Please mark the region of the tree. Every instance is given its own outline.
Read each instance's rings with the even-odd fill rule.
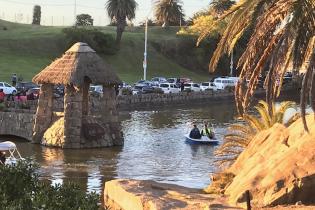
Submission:
[[[227,0],[213,0],[210,4],[211,12],[214,14],[212,15],[218,16],[222,15],[225,11],[229,10],[235,3],[235,1]]]
[[[35,5],[33,11],[33,19],[32,24],[36,25],[40,25],[41,21],[41,6],[37,5]]]
[[[76,16],[76,21],[75,25],[78,26],[93,26],[93,22],[94,20],[92,18],[89,14],[81,14]]]
[[[255,108],[258,114],[256,115],[244,114],[242,118],[242,123],[237,123],[230,126],[229,129],[230,133],[226,134],[224,138],[224,142],[215,153],[219,158],[218,162],[219,164],[230,163],[234,162],[240,154],[248,145],[258,132],[271,128],[274,124],[279,123],[288,126],[294,122],[300,115],[295,115],[291,116],[288,120],[284,121],[284,116],[286,111],[290,108],[295,108],[295,103],[290,101],[286,101],[281,103],[277,108],[273,102],[270,106],[264,101],[259,101],[258,105]],[[269,114],[269,109],[273,110],[271,114]]]
[[[178,26],[180,23],[180,21],[184,22],[184,16],[182,5],[182,1],[180,0],[157,0],[155,4],[155,17],[157,22],[162,25],[163,23],[163,26],[176,25]]]
[[[315,36],[315,0],[272,0],[268,1],[262,0],[245,0],[239,2],[218,19],[228,18],[229,22],[225,31],[210,62],[209,69],[214,71],[220,58],[224,53],[231,53],[235,45],[245,31],[250,28],[253,28],[253,32],[248,43],[247,47],[238,62],[238,66],[241,71],[240,76],[240,81],[236,88],[236,102],[239,113],[242,115],[246,112],[250,104],[250,99],[256,89],[259,75],[267,65],[268,68],[267,75],[265,82],[266,86],[266,99],[270,105],[274,99],[279,96],[283,80],[283,77],[291,63],[294,70],[300,71],[304,66],[306,70],[302,86],[301,95],[301,113],[305,129],[308,130],[306,123],[305,114],[307,99],[310,98],[312,108],[315,110]],[[244,84],[249,80],[248,85]]]
[[[116,31],[116,43],[118,47],[120,46],[121,38],[127,24],[127,19],[131,21],[131,20],[135,18],[135,11],[138,5],[136,1],[134,0],[108,0],[106,4],[106,8],[109,16],[112,20],[115,19],[117,24]]]

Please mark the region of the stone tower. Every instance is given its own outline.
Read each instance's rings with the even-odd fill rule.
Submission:
[[[60,58],[47,67],[33,78],[33,82],[41,85],[40,94],[33,133],[33,142],[45,145],[66,148],[73,148],[77,149],[84,148],[108,147],[123,144],[123,138],[116,108],[116,94],[115,87],[122,83],[119,78],[101,58],[86,43],[76,43]],[[89,90],[90,84],[97,85],[102,85],[103,89],[100,106],[101,113],[97,115],[93,115],[89,110]],[[59,85],[64,86],[64,112],[54,112],[53,102],[54,100],[54,86]]]

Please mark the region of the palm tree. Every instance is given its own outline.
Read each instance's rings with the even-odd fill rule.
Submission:
[[[235,3],[235,1],[227,0],[214,0],[210,3],[210,7],[213,12],[216,16],[220,16],[221,15],[226,11],[230,9]]]
[[[271,107],[264,101],[259,101],[258,105],[254,107],[258,113],[258,115],[243,114],[242,118],[242,123],[237,123],[230,126],[229,129],[230,133],[226,134],[224,138],[224,143],[220,147],[215,153],[219,158],[217,162],[221,165],[234,162],[242,151],[247,147],[250,142],[258,132],[271,128],[274,124],[279,123],[288,126],[294,122],[300,115],[294,115],[288,119],[285,123],[284,118],[285,112],[290,108],[295,108],[295,103],[290,101],[286,101],[281,103],[277,108],[273,102]],[[270,116],[269,112],[270,108],[272,110],[272,114]]]
[[[127,19],[131,21],[131,20],[135,18],[135,11],[138,5],[136,1],[134,0],[108,0],[106,4],[106,8],[108,13],[108,16],[112,19],[110,20],[115,20],[117,25],[116,32],[116,42],[117,46],[120,46],[122,35],[127,24]]]
[[[180,0],[157,0],[155,4],[155,16],[158,23],[163,24],[163,26],[174,25],[179,25],[180,21],[184,21],[184,15],[182,5],[182,1]]]
[[[269,104],[277,97],[279,96],[283,80],[283,76],[292,63],[293,69],[300,71],[304,65],[306,71],[302,86],[301,95],[301,113],[306,130],[308,130],[305,118],[305,112],[306,102],[309,96],[313,110],[315,110],[315,27],[315,0],[242,0],[237,3],[226,12],[219,19],[227,18],[229,22],[213,56],[211,59],[209,66],[210,71],[215,70],[221,56],[226,53],[231,53],[235,45],[246,30],[253,29],[253,32],[249,41],[247,47],[238,62],[238,67],[240,70],[240,81],[236,89],[236,100],[239,113],[242,115],[246,112],[250,104],[250,99],[256,89],[260,73],[267,67],[268,73],[265,82],[266,90],[266,98]],[[249,82],[248,86],[245,84],[247,79]]]

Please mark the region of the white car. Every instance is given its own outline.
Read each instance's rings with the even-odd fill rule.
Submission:
[[[92,92],[96,92],[101,94],[102,92],[103,94],[103,87],[100,85],[91,85],[89,91]]]
[[[238,77],[219,77],[221,78],[216,78],[213,83],[217,88],[217,89],[222,90],[223,90],[227,87],[235,87],[239,79]]]
[[[188,83],[184,84],[184,90],[190,90],[194,92],[198,92],[201,91],[200,86],[199,84],[195,83]]]
[[[166,78],[162,77],[155,77],[151,79],[152,85],[155,86],[159,86],[159,84],[167,82]]]
[[[176,84],[167,83],[163,83],[159,85],[159,87],[163,92],[164,93],[166,94],[171,93],[178,93],[180,92],[180,88],[177,87]]]
[[[201,83],[200,87],[201,91],[212,90],[216,91],[217,89],[217,87],[211,82],[204,82],[202,83]]]
[[[17,89],[14,87],[5,82],[0,82],[0,89],[3,89],[3,92],[7,95],[8,95],[12,94],[17,93]]]

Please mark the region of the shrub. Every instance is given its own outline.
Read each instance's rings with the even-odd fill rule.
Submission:
[[[6,108],[5,104],[4,103],[4,102],[1,103],[0,101],[0,111],[4,111]]]
[[[128,88],[122,88],[121,93],[123,95],[132,95],[132,90]]]
[[[160,88],[154,88],[153,93],[158,94],[164,94],[163,90]]]
[[[109,34],[105,34],[98,30],[94,29],[78,28],[73,28],[67,28],[63,29],[63,32],[66,36],[67,48],[78,42],[84,42],[88,44],[98,53],[105,54],[115,54],[117,50],[115,44],[115,40],[113,36]]]
[[[62,209],[66,210],[75,209],[80,209],[84,210],[91,209],[99,210],[99,196],[94,193],[86,193],[77,186],[73,184],[68,184],[52,186],[48,183],[39,180],[38,172],[38,165],[29,160],[27,161],[19,161],[16,166],[0,165],[0,206],[5,208],[3,209],[27,209],[31,210],[36,209]]]

